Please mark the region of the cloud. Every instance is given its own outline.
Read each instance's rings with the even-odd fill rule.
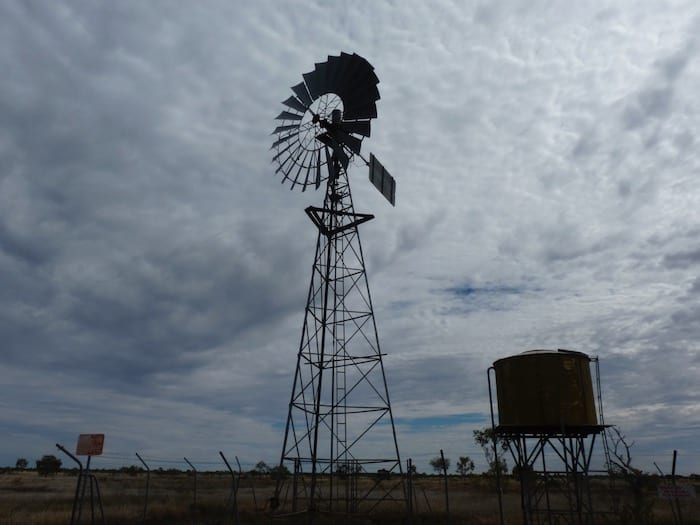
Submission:
[[[453,454],[481,454],[466,436],[481,423],[461,416],[488,414],[486,370],[495,359],[532,348],[572,348],[600,356],[606,416],[640,444],[647,470],[657,451],[681,448],[688,452],[687,471],[697,470],[690,434],[697,428],[697,289],[698,194],[696,190],[698,118],[697,8],[690,4],[671,9],[630,3],[616,9],[536,3],[521,7],[505,2],[464,4],[351,4],[249,2],[192,4],[37,5],[30,2],[0,8],[0,179],[0,332],[3,338],[3,424],[11,436],[0,459],[11,465],[18,457],[52,452],[57,439],[69,443],[77,432],[106,429],[117,464],[139,447],[153,457],[218,461],[217,450],[230,450],[243,459],[273,461],[278,455],[317,233],[302,209],[321,200],[320,193],[288,191],[271,165],[273,118],[303,73],[341,50],[365,55],[380,77],[378,114],[362,152],[376,154],[397,180],[397,207],[388,206],[370,185],[362,162],[354,162],[350,172],[356,209],[377,216],[360,230],[403,455],[426,463],[441,447]]]

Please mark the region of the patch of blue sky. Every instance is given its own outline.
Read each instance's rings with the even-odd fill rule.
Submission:
[[[394,418],[395,424],[415,431],[439,427],[448,427],[465,424],[474,424],[478,426],[483,426],[489,423],[489,415],[482,413],[467,413],[465,414],[458,414],[434,416],[412,418],[406,417]]]
[[[524,287],[508,286],[491,286],[477,287],[466,284],[465,285],[447,288],[445,291],[461,297],[483,296],[486,295],[490,296],[501,295],[515,295],[523,293],[526,289]]]

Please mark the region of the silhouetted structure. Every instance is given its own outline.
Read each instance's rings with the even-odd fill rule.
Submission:
[[[291,486],[278,483],[276,502],[287,510],[370,511],[378,502],[388,498],[405,501],[401,476],[378,477],[368,490],[358,490],[357,474],[381,469],[401,475],[401,465],[392,413],[358,229],[359,225],[372,219],[373,215],[355,212],[347,173],[350,159],[360,156],[361,139],[370,135],[370,120],[376,116],[377,78],[371,65],[359,55],[342,53],[314,66],[315,70],[303,75],[303,81],[291,88],[294,94],[282,103],[287,107],[276,117],[284,122],[273,131],[278,136],[274,142],[276,170],[295,189],[319,188],[325,181],[325,196],[321,207],[309,206],[305,211],[318,230],[317,242],[280,462],[280,468],[287,463],[293,474]],[[372,154],[368,163],[371,181],[391,203],[395,202],[395,182]]]

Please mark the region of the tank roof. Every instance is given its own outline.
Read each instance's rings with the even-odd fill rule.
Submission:
[[[586,354],[582,352],[578,351],[563,349],[552,350],[548,349],[532,349],[534,350],[529,350],[516,354],[496,360],[495,363],[503,359],[508,359],[515,358],[523,356],[536,355],[567,355],[578,356],[590,360],[590,357]]]

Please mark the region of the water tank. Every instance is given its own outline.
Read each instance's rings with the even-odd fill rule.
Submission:
[[[596,415],[590,368],[590,358],[584,353],[566,350],[534,350],[497,360],[494,364],[497,392],[499,426],[505,427],[520,427],[535,430],[555,430],[563,428],[595,426],[599,424]]]

